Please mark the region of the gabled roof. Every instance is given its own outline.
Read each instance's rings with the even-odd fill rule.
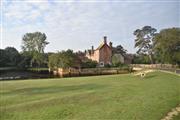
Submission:
[[[104,43],[101,43],[97,49],[95,50],[97,50],[101,49],[104,45]]]
[[[99,50],[103,47],[105,46],[103,45],[107,45],[110,49],[109,45],[106,44],[108,43],[101,43],[97,49],[95,50]]]

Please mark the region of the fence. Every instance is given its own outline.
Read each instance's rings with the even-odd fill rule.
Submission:
[[[130,65],[134,68],[146,68],[159,69],[174,69],[178,68],[178,65],[166,64],[132,64]]]
[[[129,73],[129,70],[128,69],[114,68],[95,68],[79,69],[75,69],[71,68],[67,69],[58,68],[58,69],[52,72],[54,73],[52,74],[57,75],[61,77],[77,76],[97,75],[103,75],[114,74],[118,74]]]

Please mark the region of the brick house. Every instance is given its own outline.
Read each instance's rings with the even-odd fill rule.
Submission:
[[[107,64],[111,64],[112,52],[112,42],[109,42],[109,44],[107,44],[107,38],[108,37],[104,36],[104,40],[103,41],[99,46],[97,49],[94,49],[93,45],[91,49],[92,50],[89,50],[85,51],[86,57],[93,60],[98,62],[100,67],[102,67]]]

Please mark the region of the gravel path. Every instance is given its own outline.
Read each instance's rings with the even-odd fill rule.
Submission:
[[[179,113],[180,115],[180,105],[178,106],[177,107],[172,109],[171,111],[167,113],[167,115],[163,118],[160,120],[173,120],[173,117],[178,115]]]

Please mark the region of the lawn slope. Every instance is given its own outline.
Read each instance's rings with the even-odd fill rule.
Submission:
[[[36,119],[40,120],[61,119],[92,120],[98,119],[111,119],[134,120],[158,120],[162,118],[168,111],[177,106],[180,102],[180,88],[179,90],[180,82],[180,77],[175,75],[170,74],[161,72],[154,72],[148,74],[143,80],[139,76],[129,75],[115,75],[103,76],[85,77],[63,78],[56,79],[30,80],[2,81],[0,83],[0,119],[15,120],[19,120]]]

